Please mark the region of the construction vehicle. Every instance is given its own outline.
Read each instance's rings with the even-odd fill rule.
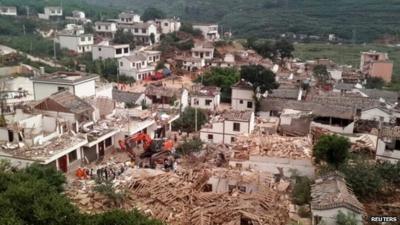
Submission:
[[[171,150],[173,149],[174,144],[172,140],[156,139],[153,140],[148,134],[142,132],[132,136],[128,138],[124,141],[120,141],[119,144],[122,150],[126,151],[138,163],[140,167],[145,167],[144,164],[145,159],[148,159],[151,168],[155,168],[156,165],[165,163],[165,160],[168,160],[171,164],[172,157],[173,159]],[[137,158],[136,155],[133,151],[133,146],[137,143],[142,143],[144,152]]]

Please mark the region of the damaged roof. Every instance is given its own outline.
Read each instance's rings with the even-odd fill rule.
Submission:
[[[232,87],[233,88],[243,89],[248,90],[253,90],[253,85],[249,82],[248,82],[243,79],[241,79],[241,80],[234,84]]]
[[[253,113],[252,111],[239,111],[229,110],[231,111],[226,111],[226,112],[222,114],[222,117],[227,120],[241,121],[245,121],[246,122],[250,120]]]
[[[115,101],[119,102],[128,103],[136,103],[137,101],[144,93],[138,93],[122,91],[115,89],[113,89],[112,93],[112,97]]]
[[[49,111],[65,112],[70,113],[78,114],[89,111],[94,111],[94,108],[88,103],[82,99],[74,95],[68,91],[61,91],[63,92],[58,92],[50,96],[42,101],[34,107],[35,109]]]
[[[347,186],[346,182],[343,176],[337,173],[334,173],[321,177],[315,181],[317,182],[311,186],[311,198],[312,196],[311,207],[312,209],[321,210],[326,210],[344,207],[353,211],[361,214],[365,214],[364,207],[359,201],[353,193],[351,189]]]

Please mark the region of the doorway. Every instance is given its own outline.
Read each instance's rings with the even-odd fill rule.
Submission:
[[[59,169],[60,170],[65,173],[69,170],[68,169],[67,156],[65,155],[63,156],[58,159],[58,163]]]

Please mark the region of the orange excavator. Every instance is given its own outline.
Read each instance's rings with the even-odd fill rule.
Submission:
[[[120,140],[119,143],[121,150],[126,151],[132,156],[130,157],[136,158],[132,148],[134,144],[139,142],[143,143],[144,152],[140,155],[140,159],[146,159],[146,158],[150,159],[150,167],[154,168],[156,164],[162,164],[166,160],[170,160],[171,152],[174,146],[173,140],[155,139],[153,140],[148,134],[141,132],[128,138],[124,141]]]

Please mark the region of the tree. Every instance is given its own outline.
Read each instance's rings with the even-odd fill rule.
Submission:
[[[381,89],[385,86],[385,82],[382,78],[378,77],[368,77],[366,81],[366,88],[373,89]]]
[[[134,37],[132,33],[130,32],[125,32],[124,30],[120,29],[118,29],[114,36],[113,42],[117,44],[129,44],[131,49],[135,48],[136,42]]]
[[[249,65],[247,66],[242,66],[241,69],[240,73],[241,79],[243,79],[253,84],[256,92],[257,87],[261,93],[265,93],[265,91],[267,91],[278,88],[279,84],[277,83],[275,79],[275,75],[271,70],[267,69],[260,65]]]
[[[137,211],[126,212],[121,210],[112,210],[114,211],[105,212],[105,213],[87,216],[85,216],[85,221],[81,224],[88,225],[163,225],[163,223],[157,220],[151,219],[143,215]]]
[[[148,7],[150,8],[146,8],[142,16],[142,20],[146,22],[150,20],[161,19],[167,18],[164,12],[159,9],[152,7]]]
[[[202,37],[202,33],[201,30],[197,29],[194,29],[192,24],[188,23],[183,23],[180,28],[180,31],[183,32],[193,35],[195,37]]]
[[[155,35],[156,34],[152,33],[151,32],[150,37],[151,44],[154,44],[155,42]]]
[[[205,72],[202,76],[197,78],[195,82],[201,83],[206,86],[216,86],[221,88],[221,101],[226,102],[230,102],[231,96],[231,86],[240,80],[240,75],[237,69],[231,68],[213,68],[210,70]]]
[[[295,185],[294,183],[292,194],[291,193],[292,202],[298,205],[300,205],[309,204],[311,200],[311,181],[308,177],[295,175],[293,178],[295,179]]]
[[[200,139],[196,138],[197,139],[187,140],[186,140],[177,147],[176,150],[177,154],[182,155],[187,155],[194,152],[198,152],[198,151],[202,150],[203,143]]]
[[[196,110],[193,108],[188,107],[185,110],[181,115],[175,122],[174,120],[173,126],[175,130],[180,130],[184,132],[195,132],[195,126]],[[198,109],[197,112],[197,123],[198,131],[201,127],[201,126],[207,122],[207,117],[206,113],[202,110]]]
[[[341,211],[340,210],[336,217],[336,224],[339,225],[358,225],[359,223],[356,218],[354,213],[347,213],[347,215],[345,214]]]
[[[317,79],[320,84],[326,84],[329,78],[329,74],[325,65],[316,65],[313,69],[313,76]]]
[[[316,144],[313,149],[313,155],[317,163],[324,161],[330,165],[334,166],[336,169],[341,165],[346,162],[349,154],[349,149],[351,145],[349,140],[344,137],[336,135],[322,135]]]
[[[282,60],[286,58],[292,58],[293,56],[293,51],[295,50],[293,44],[285,39],[281,39],[281,40],[275,42],[274,47],[275,54],[276,56],[274,57],[278,57]]]

